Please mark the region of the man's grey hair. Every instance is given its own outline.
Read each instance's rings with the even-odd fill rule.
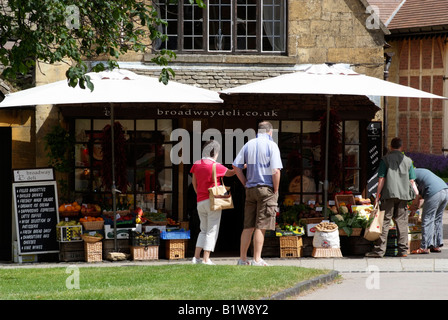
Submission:
[[[272,131],[273,129],[273,127],[271,123],[267,121],[263,121],[258,124],[258,133],[268,133]]]

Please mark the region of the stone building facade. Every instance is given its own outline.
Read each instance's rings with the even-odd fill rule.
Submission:
[[[169,66],[176,72],[175,81],[217,91],[295,71],[298,64],[343,63],[351,65],[355,71],[383,79],[384,70],[384,53],[385,37],[389,32],[382,22],[373,15],[369,3],[365,0],[274,0],[265,3],[277,4],[286,10],[281,17],[284,28],[279,34],[282,39],[282,46],[279,50],[265,51],[259,49],[265,44],[260,41],[255,50],[218,50],[178,50],[177,57]],[[44,146],[44,138],[54,125],[60,123],[65,126],[73,125],[76,119],[66,119],[58,106],[38,106],[24,111],[8,110],[0,110],[0,123],[12,131],[12,142],[11,153],[13,169],[36,167],[47,167],[48,161]],[[129,53],[121,57],[119,63],[122,68],[150,76],[158,76],[161,68],[151,63],[152,53],[143,54]],[[48,65],[40,64],[34,76],[36,86],[60,80],[65,78],[66,64],[56,65]],[[187,178],[188,169],[181,166],[173,170],[178,176],[175,181],[179,185],[179,198],[176,203],[180,217],[187,214]],[[228,124],[245,129],[245,126],[254,127],[255,119],[250,123],[241,119],[222,120],[219,124],[208,119],[203,119],[203,129],[212,125],[223,128]],[[358,131],[371,120],[382,121],[382,112],[368,113],[369,119],[363,119],[360,125],[357,120],[350,119],[344,127],[347,132],[350,125],[354,125],[354,131]],[[366,179],[362,162],[367,160],[362,156],[351,155],[356,169],[347,169],[347,172],[357,171],[352,180],[359,185],[360,181],[359,175]],[[316,126],[319,118],[316,116],[305,121],[298,121],[297,126]],[[187,128],[192,124],[184,119],[173,119],[173,127],[176,123],[181,127]],[[356,151],[365,148],[365,139],[347,147]],[[294,125],[285,120],[283,126],[294,132]],[[262,0],[246,2],[256,5],[260,11]],[[8,227],[10,218],[0,216],[0,222],[5,222]],[[246,40],[251,40],[250,35],[246,33]],[[188,32],[180,27],[177,31]],[[8,237],[7,228],[3,234]],[[180,49],[184,42],[179,42]],[[4,243],[4,239],[0,239],[0,243]],[[79,113],[79,118],[85,117]],[[227,223],[235,224],[233,220]],[[174,31],[173,36],[178,36]]]

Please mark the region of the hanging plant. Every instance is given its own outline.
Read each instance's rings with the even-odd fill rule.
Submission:
[[[124,131],[122,125],[118,122],[114,122],[114,144],[115,176],[115,187],[122,192],[126,192],[127,186],[128,185],[127,176],[126,160],[125,139]],[[111,190],[113,181],[112,176],[112,148],[111,129],[111,125],[106,125],[103,129],[103,131],[101,143],[103,156],[102,169],[103,184],[107,190]]]
[[[68,131],[61,126],[56,124],[52,129],[44,138],[45,142],[45,150],[48,151],[49,163],[50,166],[54,167],[55,170],[64,173],[70,173],[73,169],[72,163],[74,154],[75,139],[70,135]]]
[[[49,160],[49,166],[53,167],[55,171],[63,174],[67,174],[73,172],[73,160],[74,154],[75,138],[70,135],[68,131],[58,124],[52,128],[52,130],[44,136],[45,146]],[[69,186],[66,177],[62,177],[58,179],[59,195],[61,201],[70,201]]]
[[[341,187],[341,171],[342,169],[340,156],[342,144],[341,137],[341,122],[336,112],[332,109],[330,110],[329,133],[328,164],[328,180],[330,184],[334,187]],[[324,112],[323,116],[319,119],[320,121],[320,131],[321,153],[321,158],[322,172],[325,173],[325,162],[324,160],[326,156],[326,134],[327,116],[327,112]]]

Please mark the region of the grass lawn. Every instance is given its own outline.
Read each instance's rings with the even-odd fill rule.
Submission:
[[[0,300],[78,300],[135,300],[238,300],[245,299],[254,300],[263,298],[290,287],[302,281],[316,277],[328,271],[287,266],[255,267],[250,267],[219,265],[215,266],[180,264],[178,265],[102,267],[82,266],[73,270],[59,267],[51,268],[28,268],[0,269]],[[71,288],[79,282],[79,289]]]

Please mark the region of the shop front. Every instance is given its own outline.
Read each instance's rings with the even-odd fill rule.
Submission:
[[[324,100],[317,96],[313,97],[284,96],[280,99],[276,96],[261,101],[249,97],[228,98],[223,105],[162,105],[146,106],[142,104],[115,105],[116,121],[122,125],[122,159],[115,160],[126,164],[115,174],[127,182],[127,187],[118,196],[117,210],[128,208],[161,213],[175,221],[188,222],[190,231],[189,252],[193,250],[199,229],[199,221],[196,209],[196,196],[191,184],[190,169],[195,160],[200,158],[198,151],[205,140],[214,139],[220,142],[222,151],[218,161],[231,168],[232,161],[243,144],[255,136],[258,122],[268,120],[273,124],[275,131],[274,137],[280,148],[284,168],[282,172],[279,203],[280,210],[285,200],[297,203],[322,203],[324,171],[322,153],[322,119],[326,111]],[[336,153],[329,159],[335,159],[336,163],[330,163],[331,172],[336,172],[337,179],[330,184],[329,199],[333,200],[336,192],[347,191],[363,197],[371,196],[368,188],[369,172],[375,172],[375,163],[369,160],[369,128],[378,108],[372,104],[366,104],[362,99],[335,103],[332,114],[341,140],[331,146],[330,151]],[[103,211],[112,211],[112,194],[103,184],[105,161],[102,150],[104,128],[111,124],[104,112],[104,108],[85,108],[78,106],[63,106],[60,111],[69,124],[70,132],[75,138],[75,159],[67,202],[94,203],[100,205]],[[225,179],[225,184],[231,187],[235,208],[223,212],[215,255],[238,255],[243,220],[245,192],[236,176]]]
[[[199,221],[196,209],[196,196],[191,184],[190,169],[195,160],[200,159],[202,142],[210,139],[219,140],[222,152],[218,160],[230,168],[234,158],[244,143],[256,136],[256,128],[259,121],[268,120],[275,126],[274,139],[279,145],[283,163],[279,202],[279,222],[283,223],[290,206],[324,207],[325,158],[324,154],[327,107],[327,98],[323,95],[272,94],[267,96],[249,94],[235,95],[220,94],[223,103],[156,103],[135,102],[56,104],[63,126],[67,128],[72,141],[69,150],[74,152],[65,174],[56,170],[58,189],[59,244],[60,248],[59,258],[63,261],[84,260],[86,249],[82,247],[83,235],[103,238],[102,259],[111,251],[129,251],[133,233],[148,229],[188,231],[188,242],[182,242],[183,257],[190,257],[199,231]],[[337,193],[348,192],[366,199],[375,191],[375,174],[381,153],[381,122],[371,122],[379,108],[366,96],[339,96],[332,99],[329,126],[329,178],[328,199],[333,202]],[[215,255],[238,255],[244,212],[245,190],[236,177],[225,178],[225,184],[231,187],[235,208],[223,212]],[[110,184],[114,177],[117,185],[115,207]],[[278,249],[278,237],[267,237],[266,248],[272,239]],[[114,143],[111,138],[111,119],[114,119]],[[115,177],[111,174],[112,163],[116,164]],[[170,241],[160,241],[156,244],[169,245]],[[114,162],[111,158],[112,146],[115,151]],[[314,212],[322,219],[324,214]],[[62,233],[69,230],[70,234]]]

